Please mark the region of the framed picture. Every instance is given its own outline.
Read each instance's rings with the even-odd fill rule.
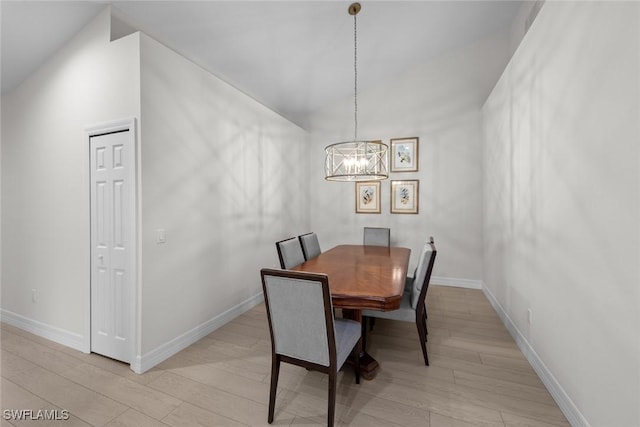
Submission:
[[[391,165],[390,172],[413,172],[418,171],[418,147],[419,137],[411,137],[409,138],[391,138]]]
[[[391,213],[412,214],[418,214],[419,184],[419,180],[402,180],[404,181],[395,180],[391,182]]]
[[[381,213],[381,208],[380,195],[381,185],[380,181],[367,181],[363,182],[356,182],[356,213]]]

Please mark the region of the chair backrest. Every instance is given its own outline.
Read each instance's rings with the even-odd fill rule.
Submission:
[[[305,260],[308,260],[316,257],[320,255],[321,251],[317,235],[314,231],[313,232],[298,236],[303,252]]]
[[[336,363],[336,350],[333,311],[327,275],[313,273],[268,269],[261,269],[261,276],[272,342],[272,351],[277,354],[325,366],[329,366]]]
[[[433,237],[430,237],[429,241],[424,244],[419,262],[415,272],[411,297],[411,308],[418,310],[424,310],[424,304],[437,251],[435,246]]]
[[[301,245],[299,239],[296,237],[295,237],[276,242],[276,245],[280,263],[282,269],[289,269],[303,263],[305,260]]]
[[[364,245],[385,246],[390,246],[390,229],[388,228],[368,227],[364,227],[363,242]]]

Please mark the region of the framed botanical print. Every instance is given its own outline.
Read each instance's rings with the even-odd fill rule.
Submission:
[[[356,182],[356,213],[381,213],[381,206],[380,197],[381,185],[380,181],[365,181],[361,182]]]
[[[404,181],[395,180],[391,182],[391,213],[408,214],[418,214],[419,188],[419,180],[402,180]]]
[[[419,137],[411,137],[409,138],[391,138],[391,165],[390,172],[414,172],[418,171],[418,149]]]

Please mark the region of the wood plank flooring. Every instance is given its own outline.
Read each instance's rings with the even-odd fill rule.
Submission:
[[[2,323],[0,347],[2,355],[0,368],[2,409],[66,409],[71,419],[63,421],[0,420],[0,426],[60,425],[70,426],[219,426],[266,425],[270,374],[270,342],[265,309],[263,303],[143,375],[134,374],[127,365],[94,354],[86,355]],[[380,363],[381,367],[376,379],[355,384],[352,369],[348,366],[340,373],[335,424],[346,426],[387,426],[464,427],[468,426],[537,427],[568,426],[567,421],[500,321],[481,291],[437,286],[432,286],[428,292],[429,367],[424,366],[414,324],[389,321],[378,319],[368,338],[368,350]],[[281,368],[274,425],[326,425],[327,376],[285,364]]]

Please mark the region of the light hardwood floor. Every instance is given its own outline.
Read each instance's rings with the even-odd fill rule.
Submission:
[[[4,324],[1,330],[1,409],[66,409],[71,415],[70,420],[57,423],[64,426],[213,426],[266,425],[270,372],[270,341],[265,310],[263,303],[143,375],[136,375],[124,364],[94,354],[86,355]],[[446,427],[483,426],[568,426],[567,421],[500,321],[481,291],[437,286],[431,286],[428,295],[430,368],[423,365],[415,324],[378,320],[368,340],[369,351],[382,365],[375,380],[355,384],[352,369],[348,366],[340,373],[336,415],[337,425]],[[326,425],[327,375],[284,364],[281,370],[274,425]],[[8,421],[3,418],[0,425],[51,425],[56,423],[41,421]]]

